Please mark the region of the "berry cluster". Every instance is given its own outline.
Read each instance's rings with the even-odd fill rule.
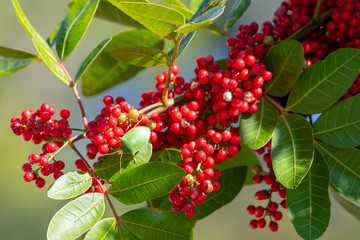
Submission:
[[[269,229],[272,231],[278,231],[278,225],[277,221],[282,220],[282,212],[278,209],[280,204],[284,208],[286,208],[286,188],[284,187],[277,181],[272,168],[271,152],[270,141],[266,146],[255,151],[259,154],[262,154],[263,159],[268,169],[266,173],[260,165],[255,165],[252,167],[252,171],[255,175],[253,177],[253,181],[255,184],[259,184],[263,182],[270,187],[269,188],[258,191],[255,194],[255,200],[268,200],[267,207],[250,205],[247,208],[247,212],[257,218],[250,221],[250,227],[253,229],[260,228],[264,228],[268,222],[264,219],[267,217],[269,218]],[[276,191],[282,200],[281,202],[277,202],[272,199],[273,195]],[[263,154],[265,150],[267,153]]]
[[[40,108],[35,111],[33,110],[24,110],[21,115],[21,118],[15,117],[11,119],[11,128],[15,135],[21,135],[26,142],[31,140],[36,144],[40,144],[41,142],[45,142],[42,147],[42,153],[38,154],[36,153],[29,155],[27,163],[23,164],[22,169],[25,172],[24,177],[25,182],[35,181],[37,187],[42,188],[45,184],[45,180],[39,176],[39,171],[44,177],[52,174],[55,180],[59,178],[64,173],[60,170],[64,169],[65,165],[63,161],[56,161],[54,158],[56,150],[64,145],[64,142],[70,138],[72,134],[72,130],[69,126],[68,119],[70,115],[70,111],[67,109],[61,109],[60,114],[61,120],[55,120],[51,117],[55,114],[55,109],[47,103],[43,103]]]
[[[105,106],[101,111],[101,114],[95,117],[94,121],[88,122],[88,129],[85,135],[92,142],[86,145],[87,153],[87,157],[90,159],[94,159],[99,152],[102,155],[106,154],[110,151],[120,148],[120,138],[128,131],[134,127],[145,125],[149,119],[146,114],[141,114],[121,97],[116,97],[115,102],[112,96],[106,96],[102,99]],[[82,165],[79,162],[77,168],[80,169]]]

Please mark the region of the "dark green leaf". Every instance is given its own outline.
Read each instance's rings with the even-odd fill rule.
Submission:
[[[97,175],[102,179],[106,181],[111,182],[115,181],[120,175],[126,171],[141,165],[148,162],[151,156],[152,150],[152,144],[148,143],[134,155],[130,153],[122,153],[122,150],[119,154],[118,152],[113,154],[101,157],[94,170]]]
[[[75,83],[77,83],[81,78],[84,73],[87,69],[104,49],[108,44],[111,40],[113,38],[107,38],[100,43],[86,58],[81,65],[78,70],[75,79]]]
[[[168,55],[164,52],[158,49],[141,47],[119,47],[111,51],[111,56],[116,59],[132,65],[143,67],[147,67],[166,66],[168,65],[170,59]]]
[[[252,185],[253,183],[252,179],[254,175],[251,170],[252,166],[258,164],[259,164],[258,158],[256,156],[254,152],[242,144],[241,145],[241,150],[238,154],[227,160],[222,162],[220,165],[216,166],[216,168],[222,171],[226,169],[227,169],[239,166],[246,166],[247,170],[246,179],[244,184],[247,185]]]
[[[241,116],[239,128],[240,132],[240,136],[242,137],[242,142],[248,147],[255,150],[260,148],[264,146],[271,138],[275,129],[277,122],[278,122],[279,112],[273,105],[263,98],[262,98],[258,106],[258,111],[254,114],[245,114]]]
[[[81,172],[69,172],[62,176],[58,179],[55,182],[49,189],[47,194],[49,198],[56,199],[68,199],[76,197],[83,193],[90,188],[91,184],[92,184],[92,180],[91,176],[87,173]]]
[[[332,196],[334,196],[337,201],[344,209],[355,217],[359,220],[360,220],[360,204],[350,200],[350,199],[347,198],[342,194],[331,188],[332,192]]]
[[[100,240],[98,239],[105,240],[115,240],[122,239],[120,232],[125,232],[122,230],[119,231],[115,218],[108,218],[100,221],[87,233],[84,239],[85,240]]]
[[[70,84],[70,80],[62,67],[58,63],[52,51],[47,43],[34,28],[26,17],[17,0],[12,0],[13,5],[15,9],[19,21],[27,32],[33,41],[34,46],[40,57],[44,63],[50,70],[53,74],[61,80],[68,85]]]
[[[151,157],[150,162],[166,162],[175,164],[175,165],[182,162],[183,158],[182,157],[179,149],[173,148],[168,148],[166,149],[154,152],[152,156]]]
[[[224,70],[224,71],[228,69],[227,67],[227,63],[228,59],[219,59],[221,60],[216,60],[215,63],[216,63],[220,66],[219,67],[220,70]]]
[[[90,193],[82,196],[72,201],[67,204],[56,213],[53,217],[49,225],[47,233],[47,239],[52,240],[71,240],[76,238],[82,235],[86,231],[96,224],[101,218],[103,214],[105,209],[104,198],[103,194],[99,193]]]
[[[183,14],[184,15],[186,19],[189,19],[193,16],[194,12],[190,11],[185,5],[178,0],[163,0],[176,10]]]
[[[269,52],[265,55],[264,62],[266,64],[266,68],[273,73],[273,78],[264,84],[265,93],[275,96],[280,97],[284,96],[289,93],[290,90],[298,79],[302,72],[304,60],[304,53],[302,45],[298,41],[294,40],[286,40],[277,44],[271,48]]]
[[[129,26],[138,28],[142,28],[143,26],[139,23],[121,11],[116,7],[107,1],[105,0],[101,0],[97,10],[95,14],[95,17],[110,21],[117,23],[123,24]],[[143,1],[139,0],[138,2],[142,2]]]
[[[37,60],[40,59],[36,56],[30,53],[25,52],[9,48],[3,47],[0,46],[0,56],[7,58],[17,59],[30,60]]]
[[[193,38],[196,32],[191,32],[186,34],[185,34],[180,43],[177,56],[179,56],[185,49],[189,44]],[[174,50],[174,46],[173,42],[169,42],[169,45],[170,43],[172,48],[168,53],[169,57],[172,57],[173,55]]]
[[[213,8],[223,6],[225,4],[226,0],[204,0],[201,4],[199,8],[198,9],[197,8],[195,13],[190,20],[191,21],[201,15],[207,11],[211,10]]]
[[[237,0],[232,7],[229,13],[228,14],[226,22],[225,29],[226,30],[230,28],[235,24],[237,20],[241,18],[241,17],[250,5],[252,1],[253,0]]]
[[[82,76],[82,91],[85,96],[91,96],[99,93],[131,78],[144,68],[129,65],[113,59],[110,55],[111,50],[120,46],[141,46],[162,49],[164,42],[157,35],[145,29],[130,29],[132,30],[125,31],[113,36],[111,41],[93,61]]]
[[[49,47],[53,47],[52,46],[57,43],[59,36],[63,33],[61,32],[65,30],[60,27],[64,24],[63,23],[64,20],[62,21],[55,27],[46,40],[47,44],[48,42]]]
[[[121,139],[121,145],[122,149],[125,153],[128,152],[135,154],[138,151],[147,143],[149,142],[151,132],[149,128],[147,127],[136,127],[127,132]]]
[[[157,34],[162,37],[166,36],[171,38],[170,35],[177,27],[185,24],[185,17],[179,12],[170,8],[155,4],[150,3],[136,2],[129,2],[114,0],[109,0],[109,2],[134,19],[153,32]]]
[[[0,57],[0,77],[3,76],[5,76],[13,73],[21,69],[34,62],[36,61],[34,60],[25,60],[8,58]]]
[[[328,55],[325,60],[317,62],[304,72],[294,86],[289,97],[286,109],[292,111],[305,114],[314,114],[323,112],[335,103],[349,88],[358,75],[360,67],[360,49],[342,48]]]
[[[69,10],[68,14],[62,23],[61,32],[57,40],[56,49],[59,56],[62,62],[68,57],[77,46],[87,30],[92,19],[98,6],[100,0],[76,0]]]
[[[175,31],[181,33],[186,33],[198,30],[204,28],[217,18],[223,13],[225,6],[220,6],[211,9],[207,11],[201,15],[195,18],[191,21],[180,27]]]
[[[134,204],[162,196],[171,191],[181,180],[185,175],[185,171],[182,169],[170,163],[153,162],[144,164],[125,172],[119,176],[109,189],[108,193],[112,195],[121,202],[128,204]]]
[[[314,136],[326,143],[332,145],[339,147],[355,147],[360,145],[360,116],[359,112],[360,106],[360,95],[357,95],[339,102],[329,109],[322,113],[313,126]]]
[[[306,175],[312,164],[314,153],[314,143],[312,129],[310,123],[302,116],[291,114],[280,117],[273,135],[271,149],[271,154],[274,172],[280,183],[287,188],[293,189],[298,186]]]
[[[308,173],[299,186],[295,189],[289,189],[286,196],[287,206],[289,213],[290,220],[291,220],[297,233],[304,239],[317,239],[323,235],[327,228],[329,223],[330,217],[331,206],[328,189],[330,180],[329,171],[327,165],[318,152],[316,151],[313,163]]]
[[[325,144],[326,143],[315,142],[317,150],[320,152],[329,167],[331,179],[331,183],[335,189],[343,194],[348,198],[360,204],[360,150],[353,148],[339,148]]]
[[[150,209],[137,209],[128,212],[121,216],[121,222],[125,224],[128,229],[139,239],[158,240],[188,240],[193,239],[193,234],[191,226],[185,222],[181,219],[174,216],[161,211]]]
[[[195,212],[194,218],[192,217],[191,221],[199,220],[209,215],[218,209],[224,206],[232,201],[238,194],[242,188],[244,184],[246,176],[247,167],[243,166],[238,167],[234,167],[229,169],[224,170],[221,175],[217,180],[220,184],[220,189],[215,192],[209,193],[206,199],[203,204],[194,208]]]

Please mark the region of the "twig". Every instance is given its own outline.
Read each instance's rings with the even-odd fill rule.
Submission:
[[[281,104],[277,102],[268,95],[266,94],[265,93],[264,98],[267,100],[275,106],[280,112],[284,114],[288,114],[288,113],[285,108],[280,105]]]

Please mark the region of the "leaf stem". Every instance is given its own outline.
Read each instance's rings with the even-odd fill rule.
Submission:
[[[335,9],[331,9],[319,15],[319,19],[318,21],[312,20],[296,32],[285,39],[295,39],[299,41],[303,40],[303,39],[316,29],[321,26],[324,22],[330,18],[334,10]]]
[[[148,202],[150,210],[151,209],[157,209],[154,204],[153,201],[154,200],[149,200]]]
[[[69,145],[80,158],[86,167],[90,175],[95,178],[103,194],[107,200],[110,207],[116,220],[118,228],[120,229],[121,225],[120,224],[120,218],[117,213],[115,208],[110,199],[108,195],[106,187],[102,184],[97,175],[89,164],[76,147],[74,143],[74,142],[78,140],[78,136],[83,136],[81,135],[77,135],[76,138],[69,140]]]
[[[140,115],[141,113],[145,113],[149,116],[151,116],[151,114],[155,112],[160,113],[164,112],[165,111],[172,106],[177,105],[185,101],[186,99],[187,98],[183,95],[172,99],[168,100],[168,105],[166,106],[164,106],[162,102],[155,103],[148,106],[140,110],[139,111]]]
[[[85,130],[88,128],[88,126],[87,128],[88,123],[85,112],[84,107],[81,100],[79,93],[76,87],[77,86],[73,84],[69,87],[71,87],[73,91],[79,106],[82,116]]]
[[[323,0],[318,0],[317,3],[313,18],[313,20],[315,23],[319,23],[320,17],[320,12],[322,1]]]
[[[49,161],[53,159],[57,154],[69,144],[68,140],[67,142],[63,143],[65,144],[55,152],[54,152],[50,158],[47,160]]]
[[[285,108],[281,106],[281,104],[277,102],[268,95],[266,94],[265,93],[264,98],[267,100],[272,104],[283,114],[288,114],[288,113]]]
[[[169,64],[168,68],[168,72],[167,76],[166,83],[162,96],[162,102],[165,107],[168,106],[168,92],[172,70],[175,60],[176,59],[180,44],[182,39],[185,34],[183,33],[181,34],[180,34],[178,38],[175,42],[174,51]]]

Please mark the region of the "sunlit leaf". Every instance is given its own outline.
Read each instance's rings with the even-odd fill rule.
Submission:
[[[282,97],[289,93],[290,90],[298,79],[302,72],[304,60],[304,52],[301,43],[295,40],[285,40],[277,44],[269,50],[265,56],[264,61],[267,69],[271,71],[273,75],[272,79],[266,82],[264,86],[265,92],[273,96]]]
[[[271,138],[275,129],[277,122],[278,122],[279,112],[273,105],[263,98],[262,98],[258,106],[258,111],[254,114],[245,114],[241,117],[239,127],[240,132],[240,136],[242,136],[242,143],[251,149],[255,150],[260,148],[264,146]]]
[[[237,0],[232,7],[229,13],[228,14],[226,22],[225,29],[226,30],[230,28],[235,24],[237,20],[241,18],[241,17],[245,12],[250,5],[252,1],[253,0]]]
[[[360,94],[352,97],[341,101],[336,104],[321,114],[314,124],[313,127],[314,132],[314,136],[326,143],[332,145],[340,147],[353,147],[360,146],[360,116],[359,112],[360,106]]]
[[[150,138],[151,132],[149,128],[147,127],[136,127],[127,132],[121,139],[121,145],[122,149],[125,153],[128,152],[135,154],[138,151],[147,143],[148,143]]]
[[[38,52],[39,56],[45,64],[53,74],[66,84],[69,85],[70,84],[70,80],[62,67],[58,63],[54,55],[46,41],[44,40],[31,24],[25,15],[19,4],[17,0],[12,0],[13,5],[15,9],[19,21],[27,32],[31,38],[35,47],[36,51]]]
[[[100,0],[76,0],[70,9],[66,17],[63,21],[61,27],[60,34],[56,42],[56,49],[59,56],[62,62],[70,55],[77,46],[87,30],[98,6]]]
[[[274,172],[280,183],[287,188],[293,189],[298,186],[306,175],[312,164],[314,153],[314,143],[312,129],[310,124],[304,117],[293,114],[289,114],[280,117],[272,138],[271,150],[271,154]]]
[[[68,199],[73,198],[83,193],[90,188],[91,184],[92,184],[92,180],[91,176],[87,173],[81,172],[69,172],[62,176],[58,179],[55,182],[50,188],[47,194],[49,198],[56,199]]]
[[[99,193],[90,193],[82,196],[72,201],[67,204],[56,213],[53,217],[49,225],[47,233],[47,239],[52,240],[71,240],[76,238],[82,235],[86,231],[96,224],[101,218],[103,214],[105,209],[104,198],[103,194]]]
[[[185,17],[179,12],[173,9],[163,6],[151,3],[137,2],[128,2],[116,0],[109,0],[109,2],[134,19],[140,23],[153,32],[157,34],[162,37],[166,36],[171,38],[170,35],[177,27],[185,24]]]
[[[334,104],[349,88],[358,75],[360,67],[360,49],[342,48],[328,55],[325,60],[321,60],[312,65],[309,69],[304,72],[294,86],[291,92],[287,103],[286,110],[294,111],[299,113],[308,114],[315,114],[323,112]]]
[[[165,195],[173,189],[181,180],[185,175],[185,171],[182,169],[170,163],[154,162],[150,162],[134,168],[120,175],[117,179],[111,186],[108,191],[109,193],[121,202],[127,204],[135,204]]]

